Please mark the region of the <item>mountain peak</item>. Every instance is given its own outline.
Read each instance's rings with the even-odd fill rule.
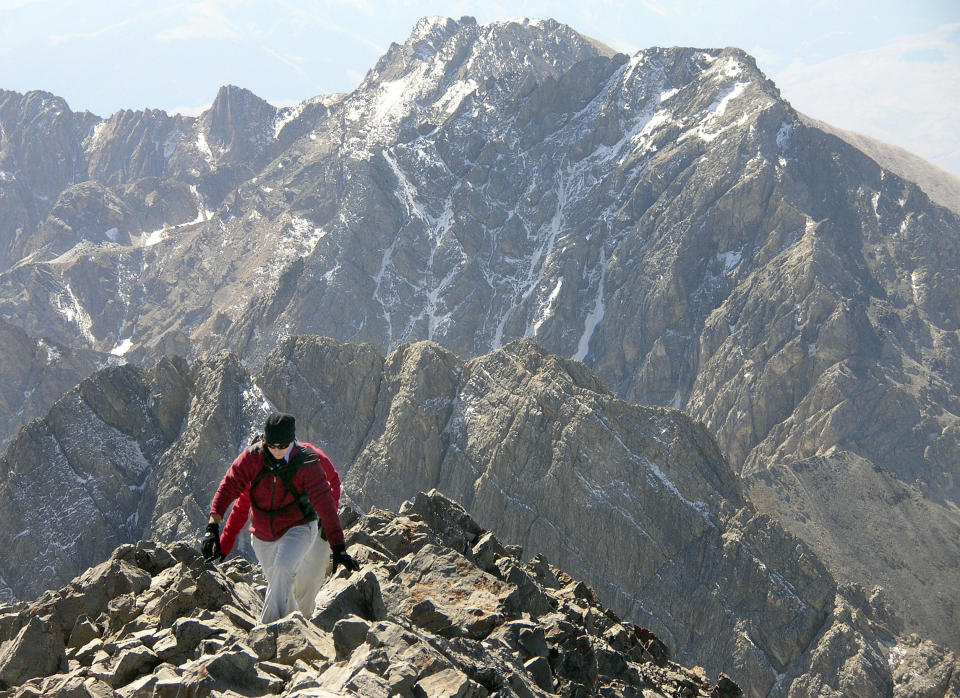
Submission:
[[[208,112],[211,132],[215,134],[228,129],[239,123],[252,119],[256,120],[262,115],[268,115],[271,119],[275,117],[277,109],[248,89],[232,85],[227,85],[220,88]]]
[[[467,26],[477,26],[476,18],[468,16],[461,17],[459,21],[449,17],[439,16],[424,16],[414,26],[406,43],[415,43],[433,38],[448,37],[462,27]]]

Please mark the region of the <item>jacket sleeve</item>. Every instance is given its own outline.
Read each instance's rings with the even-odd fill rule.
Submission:
[[[234,460],[221,481],[211,503],[210,514],[215,514],[222,517],[230,503],[236,499],[248,488],[254,477],[257,469],[256,458],[249,450],[245,450]]]
[[[221,534],[220,543],[222,554],[226,555],[230,553],[235,543],[236,537],[245,526],[247,522],[251,505],[249,490],[245,489],[238,499],[235,502]]]
[[[323,465],[302,468],[304,490],[307,494],[324,530],[331,547],[344,544],[344,536],[340,522],[334,497],[333,489],[327,479]],[[326,458],[321,452],[321,462]],[[339,487],[339,477],[337,483]]]
[[[341,482],[337,471],[328,457],[324,453],[320,452],[320,462],[328,482],[330,486],[335,505],[339,508],[341,492]]]

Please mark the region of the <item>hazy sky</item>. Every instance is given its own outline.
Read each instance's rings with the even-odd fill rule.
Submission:
[[[104,117],[119,109],[157,108],[194,114],[210,104],[221,84],[244,86],[272,103],[284,106],[321,93],[351,91],[392,42],[403,43],[418,18],[426,15],[473,16],[481,23],[523,16],[552,17],[627,54],[651,46],[740,47],[755,56],[759,65],[797,109],[815,118],[902,146],[960,177],[960,0],[503,0],[197,0],[190,2],[155,0],[0,0],[0,88],[22,92],[40,88],[64,97],[75,111],[87,109]]]

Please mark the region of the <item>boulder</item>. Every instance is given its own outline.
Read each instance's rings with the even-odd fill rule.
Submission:
[[[13,639],[0,645],[0,689],[5,689],[19,685],[32,678],[50,675],[66,669],[65,647],[60,629],[49,617],[41,618],[33,616]]]
[[[322,663],[334,656],[333,641],[329,635],[320,631],[318,627],[307,621],[298,611],[291,615],[266,625],[258,625],[249,632],[248,643],[259,660],[266,660],[289,666],[300,660],[310,663]]]
[[[316,625],[322,629],[330,632],[338,620],[349,615],[355,615],[373,622],[387,617],[378,577],[371,570],[359,576],[355,576],[349,579],[336,578],[328,581],[317,595],[315,610],[311,620]]]
[[[358,647],[366,641],[367,634],[372,625],[366,620],[353,615],[338,621],[333,628],[333,640],[336,652],[336,659],[341,660],[350,655]]]
[[[413,690],[414,695],[418,698],[486,698],[488,691],[473,681],[463,673],[455,669],[446,669],[418,681]]]

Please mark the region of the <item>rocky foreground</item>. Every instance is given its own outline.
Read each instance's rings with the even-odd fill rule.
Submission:
[[[147,541],[120,546],[109,559],[55,592],[48,592],[34,602],[0,607],[0,696],[70,696],[247,696],[271,694],[321,696],[643,696],[741,696],[739,687],[723,675],[713,684],[700,668],[687,669],[670,661],[666,646],[648,631],[623,621],[599,603],[593,590],[538,557],[523,563],[520,548],[503,545],[455,503],[434,491],[405,503],[398,514],[378,509],[363,517],[348,509],[343,516],[352,552],[363,565],[359,573],[341,572],[324,586],[311,619],[296,614],[266,626],[257,624],[264,583],[258,567],[238,557],[217,566],[203,561],[195,549],[182,543],[166,546]]]

